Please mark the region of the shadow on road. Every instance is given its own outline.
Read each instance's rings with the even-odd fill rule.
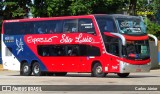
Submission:
[[[110,74],[105,77],[91,77],[91,74],[90,73],[84,74],[85,73],[81,74],[82,73],[78,74],[80,73],[74,73],[76,74],[73,73],[69,74],[65,75],[67,76],[59,76],[49,75],[37,76],[40,77],[82,77],[95,78],[121,78],[115,74]],[[147,78],[156,77],[160,78],[160,76],[156,75],[158,76],[152,75],[138,75],[134,74],[133,76],[132,74],[127,77],[125,78]],[[7,75],[10,76],[15,76],[28,77],[37,77],[32,75],[31,76],[27,76],[15,75]]]

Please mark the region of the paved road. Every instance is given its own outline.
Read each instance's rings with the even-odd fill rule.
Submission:
[[[3,85],[110,85],[108,86],[115,85],[127,85],[129,90],[131,86],[129,86],[130,85],[140,85],[140,88],[143,87],[142,85],[160,85],[160,69],[157,70],[152,70],[151,72],[147,73],[133,73],[127,78],[120,78],[115,74],[108,74],[106,77],[102,78],[91,77],[90,74],[86,73],[70,73],[66,75],[68,76],[38,76],[40,77],[32,76],[21,76],[20,77],[19,72],[11,71],[0,71],[0,84]],[[80,92],[74,91],[55,91],[51,92],[29,92],[35,94],[36,93],[43,93],[41,94],[48,93],[53,93],[60,94],[64,93],[75,94],[82,94],[80,93],[83,92],[83,94],[95,94],[99,93],[102,94],[106,94],[106,91],[82,91]],[[127,93],[134,94],[151,94],[149,93],[156,94],[160,94],[160,92],[158,91],[120,91],[122,92],[117,91],[113,92],[111,91],[107,91],[108,92],[114,94],[129,94]],[[2,93],[7,94],[11,92],[4,92]],[[15,94],[20,93],[18,94],[22,93],[22,92],[15,92],[16,93]],[[12,94],[14,94],[15,93],[13,91]],[[27,92],[23,92],[24,93],[29,93]],[[160,89],[160,87],[157,88]]]

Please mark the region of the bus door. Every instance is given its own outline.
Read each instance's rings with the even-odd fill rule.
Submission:
[[[107,71],[118,72],[119,70],[118,59],[120,55],[121,51],[120,53],[121,49],[120,51],[121,47],[120,41],[121,42],[119,39],[120,38],[117,38],[109,36],[105,36],[105,41],[104,39],[105,43],[106,50],[109,56],[109,61],[106,63],[109,63],[109,69],[108,67],[109,70]]]

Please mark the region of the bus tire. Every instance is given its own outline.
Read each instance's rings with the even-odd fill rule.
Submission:
[[[42,72],[40,66],[38,62],[35,62],[33,65],[32,69],[34,77],[35,76],[41,76],[42,74]]]
[[[91,76],[96,77],[105,77],[106,75],[107,74],[103,72],[102,69],[102,65],[99,63],[95,63],[92,68],[92,71]]]
[[[122,78],[124,78],[128,76],[129,76],[130,73],[117,73],[118,76]]]
[[[27,62],[26,62],[22,63],[22,65],[20,71],[20,75],[25,76],[30,76],[32,72],[31,69],[31,68]]]
[[[67,75],[67,72],[59,72],[55,73],[55,76],[63,76]]]

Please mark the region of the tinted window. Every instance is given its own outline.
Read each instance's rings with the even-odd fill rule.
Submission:
[[[39,45],[38,47],[37,45],[38,54],[41,56],[100,56],[100,51],[98,47],[91,46],[87,45]]]
[[[79,19],[79,32],[89,33],[94,34],[95,34],[95,30],[94,25],[92,21],[92,19]]]
[[[109,36],[105,36],[105,42],[106,50],[107,52],[112,54],[115,55],[119,56],[119,45],[118,38],[114,38]]]
[[[12,35],[24,34],[32,32],[30,31],[31,27],[32,29],[34,28],[29,26],[31,25],[28,23],[6,23],[5,22],[4,27],[5,34]]]
[[[116,29],[115,24],[113,19],[102,17],[96,19],[100,30],[102,32],[116,32]]]
[[[64,20],[63,28],[63,32],[68,32],[66,33],[74,32],[78,32],[78,20],[76,19],[72,20]]]
[[[61,23],[61,21],[37,21],[33,22],[19,22],[5,23],[4,26],[5,34],[12,35],[16,35],[31,34],[43,34],[41,33],[45,34],[52,33],[57,33],[62,32],[61,27],[60,29]]]
[[[7,47],[5,48],[6,52],[5,50],[5,56],[12,56],[12,48],[11,47]]]
[[[56,45],[52,46],[54,45],[44,45],[46,46],[42,45],[39,45],[38,47],[37,45],[38,53],[40,56],[66,56],[65,47],[65,45],[60,45],[62,46]]]

